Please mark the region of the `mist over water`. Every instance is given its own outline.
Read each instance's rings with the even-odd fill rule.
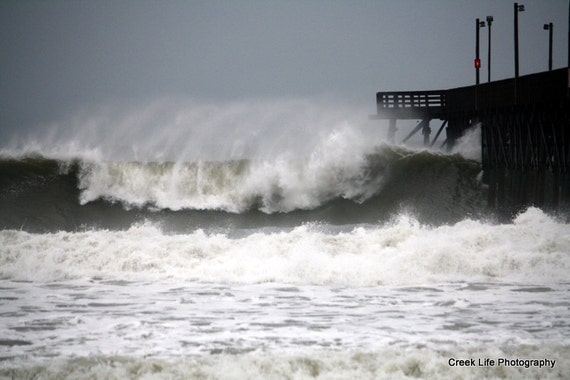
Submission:
[[[334,98],[323,97],[311,99],[293,99],[253,100],[222,103],[214,103],[182,98],[168,98],[136,104],[123,104],[105,105],[83,109],[56,123],[40,126],[35,131],[22,136],[15,134],[1,150],[1,154],[37,153],[54,158],[95,158],[112,161],[184,161],[213,160],[220,161],[274,157],[278,154],[308,154],[323,137],[336,130],[366,131],[366,139],[373,137],[367,132],[372,132],[375,141],[385,133],[377,124],[366,120],[369,110],[363,107],[346,105]]]

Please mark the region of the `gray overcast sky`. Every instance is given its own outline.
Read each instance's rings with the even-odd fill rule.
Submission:
[[[215,102],[251,98],[292,98],[331,95],[353,103],[370,104],[370,112],[374,111],[374,93],[380,90],[437,89],[468,85],[474,82],[475,18],[493,15],[493,79],[502,79],[513,75],[513,2],[508,0],[298,0],[142,1],[2,0],[0,4],[0,129],[22,128],[55,119],[82,107],[106,102],[144,100],[162,96],[183,96]],[[555,22],[554,67],[565,67],[567,62],[568,0],[525,0],[526,11],[519,15],[521,75],[546,70],[548,33],[541,28],[545,22]],[[482,79],[486,77],[487,28],[481,30]]]

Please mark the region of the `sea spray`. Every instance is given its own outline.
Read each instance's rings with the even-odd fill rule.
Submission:
[[[164,162],[166,161],[193,162],[201,160],[224,161],[273,157],[277,154],[308,155],[331,131],[347,129],[362,133],[368,142],[381,143],[384,135],[382,128],[365,118],[369,111],[364,107],[352,105],[330,97],[321,98],[263,99],[216,103],[187,98],[165,98],[137,104],[110,104],[83,109],[57,122],[40,126],[31,133],[16,134],[0,144],[0,156],[13,156],[32,153],[61,160],[80,158],[113,161]]]
[[[454,146],[452,151],[455,153],[461,154],[463,157],[481,162],[481,127],[480,122],[466,131],[463,136],[460,137]]]

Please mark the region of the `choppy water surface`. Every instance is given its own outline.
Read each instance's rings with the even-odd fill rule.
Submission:
[[[570,284],[546,286],[480,283],[464,283],[409,287],[373,287],[297,286],[277,284],[232,285],[228,284],[197,284],[170,282],[150,283],[91,280],[38,283],[3,280],[1,284],[1,312],[0,371],[7,374],[9,368],[27,369],[29,374],[40,368],[47,373],[70,375],[81,363],[78,358],[98,358],[100,366],[126,369],[135,357],[137,361],[158,360],[169,368],[163,375],[181,370],[178,366],[187,359],[191,362],[201,359],[246,361],[274,356],[276,367],[267,371],[279,371],[278,362],[300,356],[316,361],[335,358],[356,367],[357,372],[368,378],[385,370],[385,361],[391,362],[395,374],[404,375],[409,368],[400,362],[403,355],[419,355],[417,365],[420,374],[434,366],[446,369],[441,375],[456,376],[459,369],[447,365],[449,358],[461,356],[525,358],[546,357],[559,363],[554,369],[540,369],[543,373],[560,374],[569,368],[567,357],[570,338]],[[354,360],[357,352],[381,368],[373,371]],[[388,350],[394,358],[377,358]],[[221,378],[229,375],[222,370],[215,375]],[[331,377],[336,371],[335,367],[326,369]],[[122,365],[110,365],[114,360],[125,361]],[[508,368],[518,372],[519,367]]]

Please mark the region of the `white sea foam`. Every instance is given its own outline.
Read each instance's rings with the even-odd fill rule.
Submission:
[[[47,379],[63,378],[86,379],[131,378],[158,379],[187,378],[222,379],[226,380],[241,379],[377,379],[381,378],[400,379],[420,378],[425,379],[509,379],[526,378],[559,379],[568,378],[570,367],[568,360],[569,350],[567,346],[547,347],[522,346],[515,349],[503,348],[481,348],[470,350],[458,348],[452,351],[386,349],[374,352],[341,352],[317,351],[312,353],[219,355],[166,360],[153,358],[133,358],[118,356],[99,356],[52,361],[39,365],[16,366],[10,362],[0,362],[0,374],[24,378],[34,378],[39,375]],[[497,365],[499,358],[520,359],[553,359],[557,362],[554,368]],[[453,367],[449,365],[449,358],[468,359],[473,358],[477,364],[488,358],[495,360],[495,366]]]
[[[12,230],[0,231],[0,275],[4,278],[19,280],[53,280],[83,278],[124,279],[177,279],[210,282],[249,283],[273,282],[297,284],[334,284],[360,286],[383,284],[392,285],[440,283],[451,281],[486,281],[540,283],[567,281],[570,264],[570,227],[551,218],[538,209],[532,208],[516,218],[513,224],[494,225],[478,221],[466,220],[451,226],[431,227],[421,225],[412,218],[403,216],[391,224],[375,227],[358,227],[346,232],[333,233],[320,226],[300,226],[292,230],[272,233],[258,232],[237,239],[220,233],[209,233],[199,230],[189,234],[170,235],[151,225],[134,226],[126,231],[95,231],[36,234]]]

